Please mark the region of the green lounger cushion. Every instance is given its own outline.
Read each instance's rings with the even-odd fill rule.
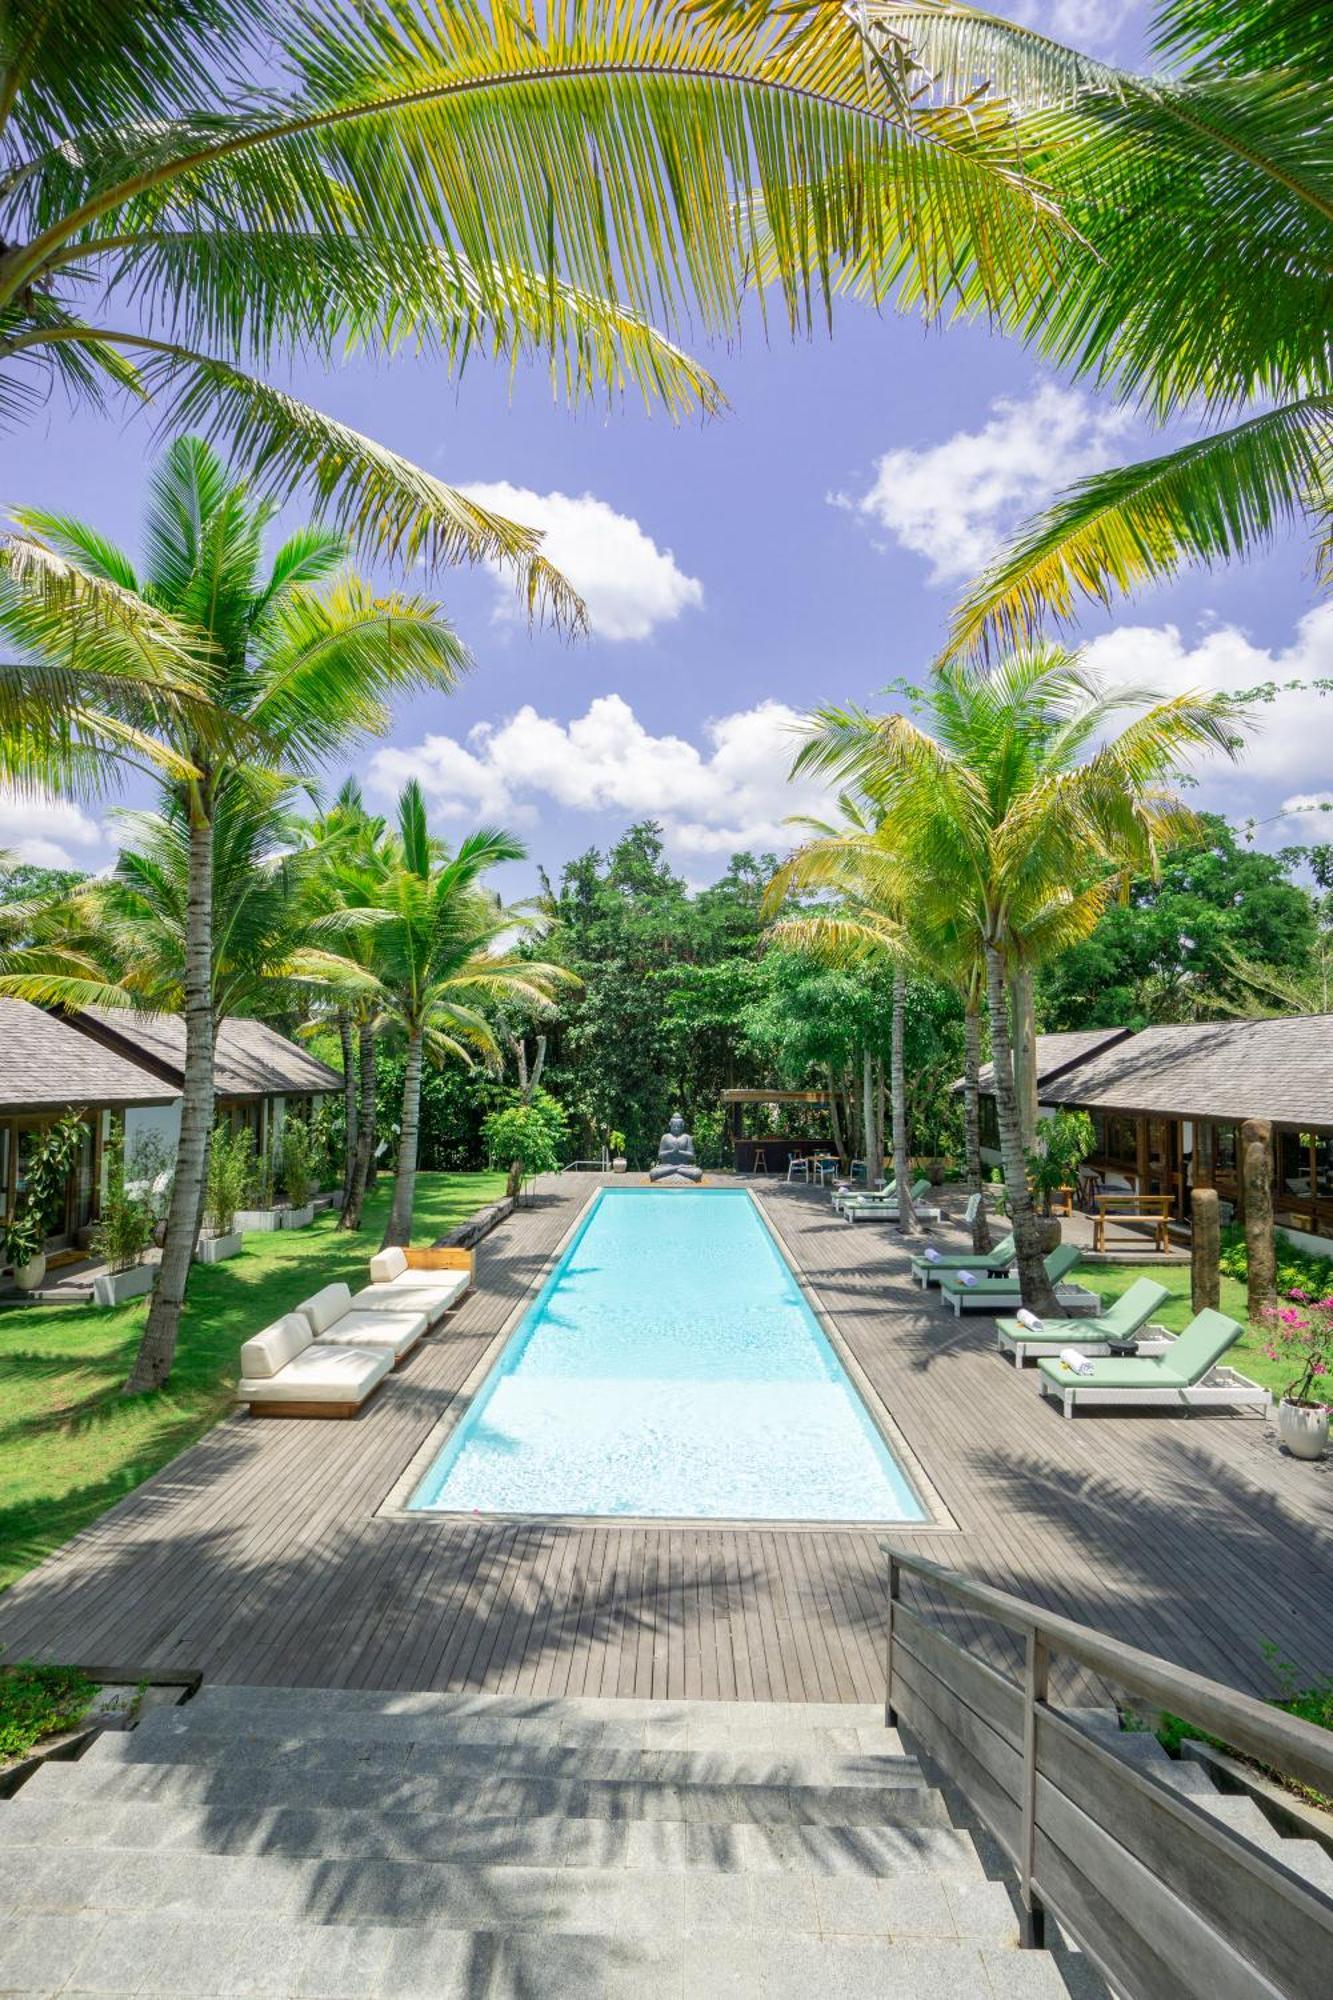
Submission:
[[[981,1278],[972,1286],[961,1285],[958,1273],[952,1272],[942,1279],[942,1289],[950,1294],[960,1290],[970,1297],[983,1297],[1003,1303],[1021,1303],[1021,1290],[1018,1278]],[[1078,1246],[1061,1244],[1044,1259],[1046,1273],[1052,1284],[1057,1284],[1071,1271],[1079,1259],[1080,1253]]]
[[[1014,1241],[1011,1236],[1004,1239],[988,1252],[946,1253],[933,1259],[918,1255],[912,1259],[913,1268],[922,1265],[931,1270],[942,1273],[970,1269],[985,1269],[1012,1265],[1016,1252]]]
[[[1176,1341],[1168,1355],[1157,1358],[1132,1359],[1116,1357],[1092,1358],[1089,1373],[1074,1373],[1056,1360],[1042,1357],[1037,1364],[1043,1376],[1060,1387],[1152,1389],[1196,1387],[1240,1336],[1243,1328],[1237,1322],[1212,1308],[1200,1312]]]
[[[998,1330],[1015,1341],[1031,1347],[1047,1344],[1057,1351],[1060,1346],[1130,1340],[1170,1296],[1168,1288],[1145,1277],[1135,1281],[1107,1311],[1096,1318],[1048,1325],[1040,1332],[1032,1332],[1014,1319],[998,1320]]]

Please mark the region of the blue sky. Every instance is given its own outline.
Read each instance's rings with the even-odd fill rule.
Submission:
[[[516,827],[548,868],[646,815],[665,821],[671,857],[691,882],[712,880],[734,846],[780,843],[784,814],[817,803],[784,783],[795,717],[821,700],[872,702],[886,680],[926,672],[957,590],[999,535],[1071,478],[1153,447],[1145,429],[978,326],[928,331],[916,320],[843,306],[832,338],[792,341],[752,329],[736,348],[701,350],[732,406],[722,419],[677,427],[632,405],[573,413],[552,404],[545,381],[473,364],[461,385],[413,358],[290,377],[301,394],[513,514],[547,527],[549,548],[590,602],[592,636],[573,644],[515,621],[505,588],[483,571],[451,571],[430,584],[473,648],[478,669],[456,696],[401,703],[388,742],[359,749],[352,762],[377,805],[411,772],[423,778],[442,832],[496,819]],[[1086,618],[1082,630],[1107,673],[1176,689],[1333,674],[1333,610],[1318,608],[1304,542],[1294,538],[1246,567],[1195,576]],[[74,510],[133,544],[152,441],[147,424],[73,420],[58,406],[6,446],[0,500]],[[1235,816],[1270,816],[1333,785],[1333,702],[1296,693],[1265,712],[1263,731],[1240,771],[1201,772],[1199,800]],[[38,859],[101,866],[110,854],[101,811],[0,800],[0,843]],[[1135,8],[1057,0],[1058,28],[1117,32],[1121,55],[1133,55],[1140,20]],[[1260,829],[1264,844],[1328,835],[1330,821],[1293,811]],[[511,894],[532,883],[529,865],[510,871]]]

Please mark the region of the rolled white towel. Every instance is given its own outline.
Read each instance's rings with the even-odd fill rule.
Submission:
[[[1030,1332],[1038,1334],[1043,1331],[1043,1322],[1039,1317],[1026,1308],[1020,1308],[1016,1316],[1017,1323]]]
[[[958,1282],[965,1287],[975,1286],[977,1282],[977,1274],[969,1270],[963,1270],[958,1273]]]
[[[939,1261],[941,1253],[936,1246],[931,1245],[926,1248],[923,1254],[925,1261],[933,1263]]]
[[[1061,1350],[1059,1359],[1065,1369],[1080,1376],[1092,1376],[1095,1372],[1093,1360],[1078,1349],[1066,1348]]]

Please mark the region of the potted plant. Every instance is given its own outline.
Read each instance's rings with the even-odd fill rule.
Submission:
[[[242,1130],[232,1133],[220,1125],[214,1130],[210,1147],[204,1218],[205,1230],[196,1249],[199,1261],[211,1265],[236,1254],[243,1248],[243,1237],[236,1227],[236,1213],[247,1187],[251,1170],[252,1140],[248,1131]]]
[[[304,1227],[313,1220],[314,1210],[310,1200],[313,1166],[313,1153],[308,1128],[302,1119],[289,1116],[283,1122],[279,1143],[279,1168],[282,1190],[289,1205],[281,1223],[284,1228]]]
[[[5,1261],[13,1266],[15,1284],[20,1290],[34,1291],[42,1284],[46,1269],[44,1246],[45,1233],[39,1216],[26,1203],[3,1228],[3,1252]]]
[[[39,1288],[46,1272],[45,1240],[63,1210],[66,1182],[87,1132],[82,1113],[69,1112],[34,1137],[27,1160],[22,1200],[4,1231],[6,1260],[13,1265],[16,1284],[25,1291]]]
[[[1329,1408],[1321,1388],[1333,1378],[1333,1297],[1316,1300],[1299,1287],[1288,1291],[1286,1304],[1265,1311],[1262,1317],[1270,1337],[1263,1351],[1271,1361],[1286,1358],[1296,1364],[1297,1371],[1279,1399],[1278,1434],[1292,1457],[1315,1461],[1323,1456],[1329,1436]]]
[[[151,1289],[153,1270],[143,1263],[144,1254],[152,1242],[157,1218],[152,1193],[155,1176],[139,1177],[137,1160],[134,1180],[127,1177],[122,1140],[114,1144],[109,1152],[106,1189],[90,1242],[90,1254],[108,1264],[108,1271],[93,1280],[94,1303],[104,1307],[116,1306]]]
[[[623,1132],[612,1129],[607,1136],[607,1146],[611,1156],[612,1172],[625,1173],[627,1169],[627,1159],[625,1155],[625,1136]]]
[[[1026,1156],[1028,1177],[1032,1192],[1040,1207],[1044,1249],[1048,1254],[1061,1240],[1060,1221],[1052,1212],[1052,1197],[1077,1185],[1078,1170],[1094,1148],[1095,1134],[1090,1116],[1084,1111],[1058,1113],[1040,1122],[1037,1144]]]

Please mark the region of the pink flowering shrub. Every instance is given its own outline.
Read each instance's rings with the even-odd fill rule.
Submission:
[[[1286,1293],[1286,1304],[1268,1310],[1262,1315],[1269,1338],[1263,1350],[1270,1361],[1289,1360],[1298,1370],[1283,1394],[1287,1401],[1319,1407],[1333,1391],[1333,1295],[1317,1300],[1300,1288],[1293,1288]]]

